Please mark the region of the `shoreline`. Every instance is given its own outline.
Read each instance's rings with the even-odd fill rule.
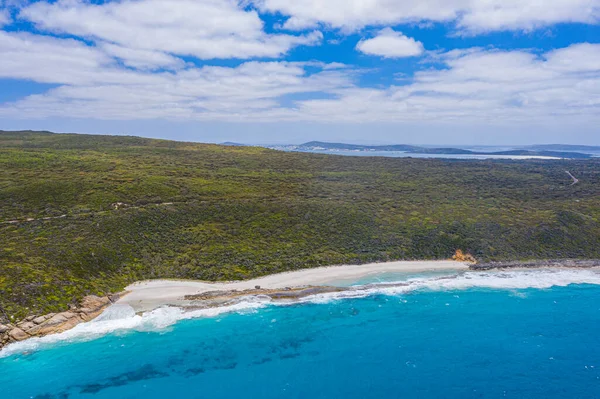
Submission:
[[[140,281],[127,286],[123,292],[102,297],[90,296],[84,297],[78,306],[72,306],[68,311],[40,316],[30,316],[19,322],[4,325],[0,323],[0,350],[7,345],[37,337],[52,335],[67,331],[82,323],[92,321],[114,305],[130,306],[137,315],[164,307],[176,307],[187,310],[203,309],[230,305],[239,301],[243,297],[253,295],[268,297],[273,300],[295,300],[321,293],[345,291],[349,289],[334,285],[336,283],[356,281],[366,277],[394,273],[413,273],[433,271],[465,271],[469,269],[469,263],[450,260],[434,261],[397,261],[356,265],[328,266],[284,272],[247,280],[224,282],[212,282],[193,280],[169,280],[163,279]]]
[[[402,281],[386,283],[366,283],[355,288],[351,284],[370,277],[387,277],[391,274],[404,274],[443,271],[454,273],[433,279],[442,284],[460,277],[465,272],[548,270],[600,270],[600,260],[547,260],[512,262],[496,262],[484,264],[476,264],[451,260],[435,261],[398,261],[357,265],[328,266],[278,273],[248,280],[224,282],[213,282],[193,280],[174,280],[163,279],[139,281],[127,286],[124,292],[104,297],[88,296],[82,299],[78,306],[71,306],[70,310],[61,313],[30,317],[13,324],[0,325],[0,349],[9,344],[34,338],[65,332],[80,324],[92,321],[113,306],[129,307],[134,314],[141,315],[163,307],[177,307],[185,312],[213,308],[236,306],[251,296],[272,302],[294,302],[322,294],[362,295],[373,288],[379,289],[383,288],[392,289],[405,287],[409,284]],[[527,284],[523,287],[518,284],[512,288],[527,288]],[[556,285],[557,281],[551,281],[548,286]]]
[[[478,271],[482,271],[506,269],[529,269],[552,268],[587,269],[596,268],[600,267],[600,259],[556,259],[552,260],[540,260],[518,261],[503,261],[474,264],[469,266],[470,270]]]
[[[313,286],[330,286],[343,282],[350,282],[371,276],[392,273],[413,273],[435,271],[465,271],[469,269],[469,264],[464,262],[450,261],[396,261],[394,262],[375,263],[360,265],[350,265],[328,266],[274,274],[249,280],[226,282],[205,282],[193,280],[150,280],[133,283],[124,289],[129,293],[120,299],[116,304],[129,305],[138,313],[150,311],[162,306],[193,307],[194,301],[185,297],[191,297],[211,292],[240,292],[254,290],[266,290],[271,291],[291,289]]]

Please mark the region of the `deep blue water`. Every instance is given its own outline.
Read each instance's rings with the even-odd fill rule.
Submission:
[[[0,359],[0,398],[15,398],[265,398],[591,398],[600,398],[600,286],[580,284],[546,289],[500,289],[476,288],[440,291],[420,290],[394,296],[377,295],[361,298],[285,306],[269,306],[252,312],[224,314],[217,317],[185,320],[161,332],[113,333],[92,341],[55,344],[27,354],[16,354]]]

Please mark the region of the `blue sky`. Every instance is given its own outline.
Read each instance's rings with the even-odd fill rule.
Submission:
[[[209,142],[286,143],[321,140],[367,143],[459,144],[600,143],[600,0],[328,0],[142,0],[96,1],[68,0],[48,1],[0,0],[0,129],[39,129],[67,132],[125,134]]]

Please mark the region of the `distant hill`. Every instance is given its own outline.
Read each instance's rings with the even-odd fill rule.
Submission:
[[[411,152],[415,150],[422,148],[410,145],[386,145],[376,146],[360,145],[340,143],[332,143],[316,141],[312,141],[300,145],[299,147],[304,148],[318,148],[329,149],[346,150],[353,151],[357,150],[362,151],[396,151]]]
[[[555,151],[536,149],[520,149],[505,151],[489,152],[475,151],[457,148],[432,148],[409,145],[373,145],[375,146],[338,143],[331,143],[316,141],[312,141],[297,146],[297,149],[304,150],[328,150],[332,151],[336,150],[351,151],[395,151],[418,154],[478,155],[494,155],[517,156],[537,156],[572,159],[583,159],[590,158],[591,154],[567,151]]]
[[[228,146],[232,146],[241,147],[246,146],[246,144],[244,144],[233,142],[224,142],[220,144],[223,145]]]
[[[524,147],[531,150],[554,151],[566,151],[585,152],[583,153],[590,152],[600,152],[600,146],[575,145],[553,144],[548,145],[535,145]]]

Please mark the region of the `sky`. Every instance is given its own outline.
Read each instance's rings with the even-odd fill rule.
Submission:
[[[0,0],[0,130],[32,129],[65,132],[119,134],[205,142],[232,141],[251,144],[291,144],[314,140],[359,143],[457,144],[504,145],[555,143],[600,145],[600,0],[130,0],[108,1],[60,0],[52,1]]]

